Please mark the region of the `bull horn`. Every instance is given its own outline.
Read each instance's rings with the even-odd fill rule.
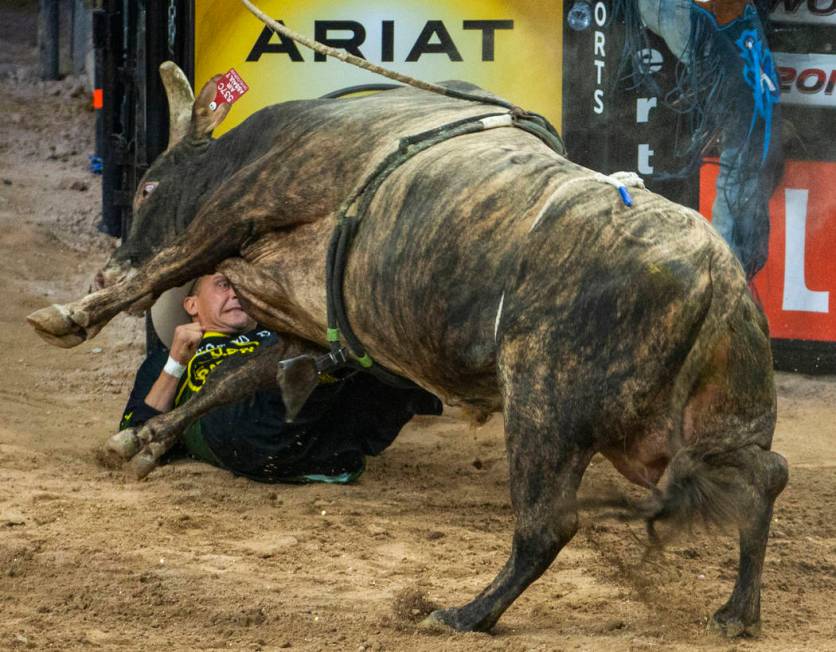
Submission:
[[[193,91],[185,74],[173,61],[165,61],[159,67],[160,75],[165,89],[169,107],[169,134],[168,149],[172,147],[185,137],[189,130],[194,99]]]

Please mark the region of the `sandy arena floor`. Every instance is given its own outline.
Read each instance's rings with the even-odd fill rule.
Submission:
[[[100,649],[511,650],[836,650],[836,523],[836,379],[779,374],[780,417],[774,445],[792,464],[790,484],[778,502],[766,564],[763,597],[764,635],[757,641],[725,641],[706,631],[706,620],[731,591],[738,548],[733,536],[698,536],[669,547],[662,557],[643,563],[643,527],[586,510],[580,532],[549,571],[514,604],[491,635],[435,635],[418,632],[410,620],[422,609],[418,594],[442,605],[461,604],[483,588],[506,560],[512,527],[500,417],[475,430],[452,416],[416,419],[355,486],[264,486],[187,460],[158,469],[146,482],[134,483],[96,464],[95,448],[115,430],[134,370],[143,355],[143,322],[121,316],[95,339],[73,350],[55,350],[38,339],[23,319],[35,308],[79,297],[114,244],[96,231],[101,180],[85,170],[92,149],[93,118],[85,94],[73,80],[43,84],[36,79],[32,15],[8,7],[0,9],[0,289],[3,300],[0,335],[0,649]],[[609,490],[632,491],[603,459],[596,458],[583,484],[586,496]]]

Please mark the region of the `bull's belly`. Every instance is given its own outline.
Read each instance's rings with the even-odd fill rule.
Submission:
[[[670,431],[656,430],[636,441],[631,442],[628,446],[615,445],[604,448],[601,452],[625,478],[637,485],[645,487],[650,487],[658,483],[669,463],[672,455],[670,448]]]
[[[219,269],[230,278],[247,310],[260,324],[277,331],[292,334],[326,349],[326,300],[324,284],[324,263],[331,227],[327,219],[290,230],[264,235],[244,248],[241,258],[226,260]],[[357,331],[359,337],[378,363],[411,380],[440,397],[446,404],[465,407],[476,421],[502,408],[495,369],[495,346],[493,340],[469,339],[461,344],[448,343],[446,349],[444,338],[435,338],[429,328],[420,337],[415,329],[405,328],[397,343],[408,346],[404,355],[396,355],[396,344],[381,337],[378,331]],[[354,326],[365,306],[361,299],[346,297],[349,318]]]

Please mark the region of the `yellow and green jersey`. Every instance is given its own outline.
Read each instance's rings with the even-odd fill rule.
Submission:
[[[197,420],[180,437],[191,456],[257,480],[303,482],[315,481],[347,482],[358,476],[364,467],[364,455],[376,455],[390,444],[406,422],[415,414],[438,414],[442,410],[439,400],[424,390],[389,388],[371,375],[356,373],[340,379],[329,377],[315,390],[293,423],[284,423],[285,409],[278,389],[256,391],[246,399],[216,408]],[[261,348],[278,342],[277,334],[263,328],[235,336],[212,332],[206,333],[177,388],[175,407],[183,404],[202,389],[207,381],[229,358],[253,355]],[[169,352],[160,350],[148,357],[138,372],[134,387],[122,418],[121,428],[137,426],[159,413],[143,401],[162,370]]]

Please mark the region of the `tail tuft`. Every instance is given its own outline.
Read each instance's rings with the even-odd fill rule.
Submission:
[[[655,522],[667,523],[675,530],[692,530],[694,525],[702,525],[711,529],[715,528],[722,529],[729,525],[739,523],[741,515],[741,507],[736,499],[739,494],[733,467],[715,466],[710,463],[708,456],[699,456],[693,451],[684,449],[673,459],[669,468],[670,480],[666,488],[655,495],[647,505],[646,518],[648,533],[654,545],[661,543],[655,531]]]

